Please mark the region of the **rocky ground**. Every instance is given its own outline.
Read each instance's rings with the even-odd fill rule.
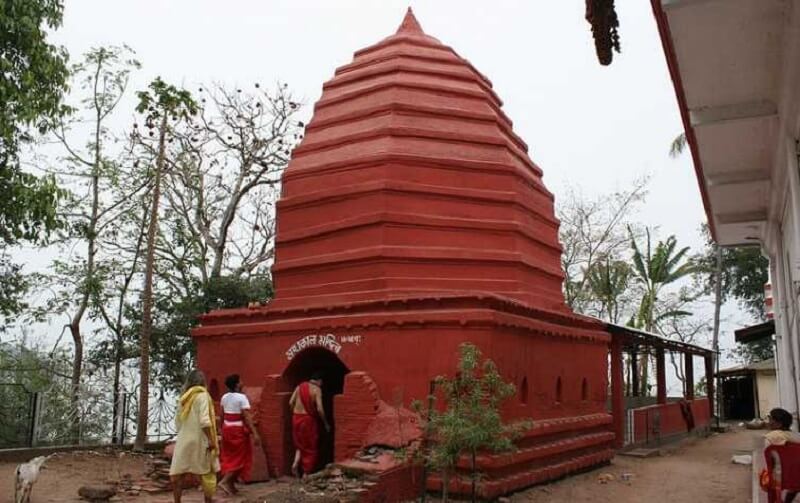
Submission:
[[[644,459],[616,456],[612,465],[507,496],[510,502],[630,503],[639,502],[743,503],[751,501],[751,467],[731,464],[731,455],[751,449],[754,437],[764,432],[740,430],[703,439],[690,439],[664,451],[662,456]],[[165,503],[171,501],[170,494],[162,491],[164,466],[151,456],[109,451],[90,451],[77,453],[63,453],[50,458],[33,491],[31,503],[82,501],[78,494],[80,487],[114,484],[118,490],[114,501],[145,503]],[[356,480],[341,471],[331,471],[328,477],[313,479],[304,485],[287,478],[276,481],[247,485],[237,497],[218,495],[220,503],[291,502],[329,503],[353,500],[370,480],[366,477]],[[0,501],[13,501],[14,463],[0,463]],[[202,502],[201,492],[190,489],[183,500],[187,503]]]

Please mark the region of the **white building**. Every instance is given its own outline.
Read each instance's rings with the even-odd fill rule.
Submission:
[[[780,405],[797,416],[800,399],[798,381],[800,374],[800,338],[798,310],[798,289],[800,282],[800,183],[798,175],[798,160],[800,132],[800,0],[651,0],[666,58],[674,85],[709,224],[717,243],[724,246],[760,246],[770,260],[777,344],[776,362]]]

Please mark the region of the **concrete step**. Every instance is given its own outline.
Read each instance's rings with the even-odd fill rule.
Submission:
[[[630,450],[617,453],[622,456],[626,456],[640,458],[644,458],[655,457],[661,455],[660,449],[654,448],[638,448]]]

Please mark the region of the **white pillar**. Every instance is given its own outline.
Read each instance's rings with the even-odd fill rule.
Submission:
[[[800,257],[800,180],[798,174],[798,147],[793,137],[786,144],[787,157],[788,191],[789,202],[782,216],[781,249],[784,258],[781,262],[785,268],[783,272],[784,278],[785,296],[782,302],[785,316],[786,335],[791,348],[792,362],[794,369],[791,391],[794,395],[795,403],[794,416],[798,419],[798,407],[800,403],[800,319],[798,319],[798,294],[797,287],[800,277],[798,273]]]
[[[771,261],[772,277],[777,280],[772,284],[775,313],[774,318],[775,322],[776,344],[777,352],[775,356],[778,370],[777,374],[780,402],[781,406],[789,411],[794,415],[798,413],[796,385],[796,358],[792,338],[790,318],[787,314],[786,290],[785,286],[783,250],[781,246],[777,246],[777,255]]]

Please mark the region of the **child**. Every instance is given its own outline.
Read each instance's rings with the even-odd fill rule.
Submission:
[[[765,435],[765,439],[767,446],[772,445],[783,445],[789,442],[800,442],[800,439],[797,434],[791,431],[791,427],[793,419],[789,412],[781,408],[775,408],[770,411],[769,416],[769,421],[768,425],[771,430]]]
[[[775,408],[770,411],[768,425],[771,430],[765,436],[765,440],[766,446],[780,446],[784,445],[788,442],[800,442],[800,436],[790,430],[793,420],[792,415],[787,411],[781,408]],[[763,489],[768,492],[775,491],[776,501],[781,501],[781,491],[780,487],[781,473],[780,460],[774,452],[774,467],[773,472],[770,476],[766,469],[762,473],[760,482]],[[791,491],[787,491],[782,503],[792,503],[798,493]]]

